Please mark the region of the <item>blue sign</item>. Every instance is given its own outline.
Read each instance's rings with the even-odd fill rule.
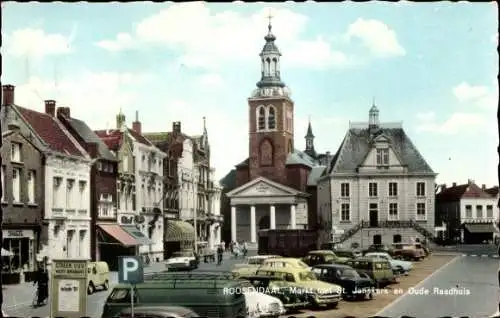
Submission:
[[[138,256],[119,256],[119,266],[118,279],[119,283],[123,283],[134,284],[141,283],[144,281],[144,277],[143,262],[142,257]]]

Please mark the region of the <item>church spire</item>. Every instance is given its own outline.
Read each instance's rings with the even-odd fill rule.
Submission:
[[[307,131],[305,138],[306,142],[306,148],[304,152],[310,156],[314,158],[316,157],[316,152],[314,148],[314,140],[315,136],[313,134],[312,130],[311,119],[309,115],[309,121]]]
[[[268,26],[268,33],[264,38],[266,42],[260,54],[261,60],[261,80],[257,83],[257,87],[262,88],[274,88],[278,87],[282,88],[286,85],[281,81],[280,74],[280,60],[281,54],[278,48],[275,43],[276,38],[272,31],[272,16],[270,13],[268,17],[269,21]]]
[[[378,128],[380,123],[379,120],[379,111],[375,104],[375,98],[373,98],[372,105],[372,106],[369,111],[369,128],[374,129]]]

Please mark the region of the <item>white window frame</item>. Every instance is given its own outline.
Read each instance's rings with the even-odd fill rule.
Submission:
[[[259,105],[256,109],[256,131],[258,132],[267,130],[267,118],[266,107],[263,105]],[[261,110],[263,111],[263,114],[264,124],[262,128],[260,124],[259,124],[261,116],[260,117]]]
[[[345,198],[349,198],[350,196],[350,184],[348,183],[341,183],[340,187],[341,187],[340,191],[341,197]]]
[[[87,199],[86,188],[87,190],[87,181],[85,180],[79,180],[78,183],[79,202],[79,208],[81,209],[85,206],[84,204]]]
[[[392,203],[389,203],[388,218],[388,219],[392,221],[399,220],[399,210],[398,203],[394,202],[390,202]],[[395,212],[395,213],[392,212],[396,211]]]
[[[12,179],[12,197],[13,203],[21,203],[22,201],[22,193],[21,189],[22,185],[21,181],[22,177],[22,172],[21,168],[13,168],[12,171],[13,172]],[[17,186],[17,192],[16,190],[15,183]],[[16,191],[17,193],[17,199],[16,196]]]
[[[369,197],[378,197],[378,183],[374,182],[369,182],[368,189],[369,190],[368,193]]]
[[[20,143],[12,142],[11,143],[11,147],[10,158],[11,162],[22,162],[22,158],[21,153],[22,146]]]
[[[426,183],[424,182],[417,182],[416,185],[416,196],[419,197],[424,197],[426,194]],[[423,191],[422,189],[423,187]]]
[[[377,148],[376,151],[376,158],[377,166],[385,166],[389,165],[389,148]]]
[[[341,206],[341,222],[349,222],[351,221],[350,204],[351,203],[342,203]],[[348,218],[346,218],[344,217],[344,213],[347,213]]]
[[[487,205],[486,208],[486,217],[489,218],[493,218],[493,205]]]
[[[32,204],[36,204],[36,172],[33,170],[29,170],[28,173],[27,177],[28,199],[28,203]]]
[[[465,218],[469,219],[473,218],[472,205],[465,205]]]
[[[424,202],[418,202],[416,205],[416,220],[421,221],[425,221],[427,220],[427,216],[426,203]],[[420,209],[419,208],[422,204],[424,208],[424,214],[419,214]]]
[[[388,188],[388,192],[390,197],[397,197],[398,195],[398,183],[396,182],[389,182]]]
[[[483,209],[483,205],[476,205],[476,218],[484,218]]]
[[[61,208],[60,201],[60,193],[62,185],[62,182],[63,178],[58,176],[54,177],[53,178],[53,185],[52,189],[53,193],[53,203],[52,201],[53,208]]]

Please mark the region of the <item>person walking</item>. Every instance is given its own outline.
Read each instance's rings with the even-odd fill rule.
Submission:
[[[219,245],[217,249],[217,265],[220,266],[222,264],[223,258],[224,249],[222,245]]]
[[[41,266],[38,269],[34,282],[37,286],[37,304],[35,305],[39,306],[43,305],[45,300],[48,299],[49,295],[49,287],[48,289],[49,278],[48,274],[45,268]]]

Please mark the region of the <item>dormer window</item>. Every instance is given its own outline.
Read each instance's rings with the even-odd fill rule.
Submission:
[[[389,165],[389,149],[387,148],[381,148],[377,149],[377,165]]]
[[[265,130],[266,126],[265,110],[264,107],[260,107],[258,111],[258,130]]]
[[[269,113],[268,114],[268,129],[270,129],[271,130],[276,128],[276,122],[275,111],[274,107],[270,106],[268,109]]]

